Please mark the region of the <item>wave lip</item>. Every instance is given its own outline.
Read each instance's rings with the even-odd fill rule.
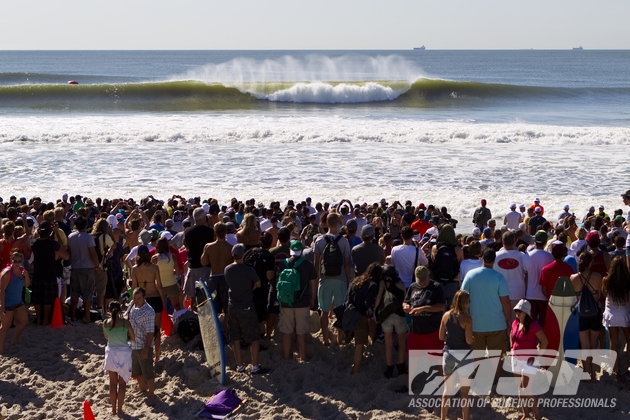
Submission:
[[[391,87],[382,85],[374,82],[368,82],[362,85],[341,83],[335,85],[321,82],[314,82],[310,83],[297,83],[289,88],[280,90],[266,96],[265,99],[274,102],[317,103],[361,103],[394,100],[404,92],[395,92]]]

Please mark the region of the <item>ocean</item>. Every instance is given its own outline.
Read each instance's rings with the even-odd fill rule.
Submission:
[[[13,194],[53,200],[65,192],[96,197],[170,197],[173,193],[218,198],[221,203],[235,197],[262,201],[313,198],[314,202],[337,202],[345,197],[354,202],[376,202],[382,198],[444,206],[467,226],[480,198],[486,198],[495,216],[502,217],[512,203],[529,205],[538,196],[553,221],[566,203],[581,217],[591,205],[605,205],[607,214],[623,206],[619,195],[630,187],[630,157],[622,151],[630,144],[630,51],[407,51],[0,51],[0,149],[4,159],[0,166],[0,196]]]

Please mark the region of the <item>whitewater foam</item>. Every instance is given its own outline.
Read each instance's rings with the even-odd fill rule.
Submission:
[[[280,90],[264,97],[271,101],[305,103],[359,103],[390,100],[395,99],[405,92],[395,92],[391,87],[383,86],[377,83],[371,82],[360,85],[349,84],[343,83],[335,85],[321,82],[313,83],[298,83],[287,89]]]
[[[622,150],[630,145],[630,129],[614,127],[565,127],[525,124],[483,124],[461,121],[421,121],[406,119],[357,117],[179,114],[147,115],[54,116],[3,117],[0,122],[0,148],[5,164],[0,169],[0,191],[28,196],[37,194],[49,201],[68,191],[93,196],[171,196],[174,192],[216,197],[225,203],[232,196],[283,201],[309,195],[317,201],[335,202],[342,198],[371,202],[382,199],[404,199],[447,206],[453,216],[466,222],[482,197],[487,199],[494,214],[500,218],[514,201],[528,203],[538,195],[552,216],[568,202],[579,215],[591,205],[605,204],[607,210],[621,207],[619,192],[627,190],[630,155],[618,153],[611,159],[611,150]]]

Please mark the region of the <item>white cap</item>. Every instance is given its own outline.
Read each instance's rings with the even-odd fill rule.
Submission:
[[[567,211],[571,208],[570,207],[567,203],[564,207],[564,210]]]
[[[516,204],[514,203],[510,205],[510,207],[511,209],[515,209],[516,208]]]
[[[535,202],[540,202],[540,200],[537,196],[534,201]]]
[[[165,230],[160,235],[161,238],[165,238],[170,241],[173,237],[173,236],[170,232]]]

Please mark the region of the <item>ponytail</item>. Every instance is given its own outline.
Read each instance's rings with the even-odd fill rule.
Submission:
[[[116,322],[119,314],[121,310],[121,306],[119,302],[117,301],[111,301],[108,306],[108,310],[110,311],[111,317],[111,321],[110,330],[111,330],[116,326]]]

